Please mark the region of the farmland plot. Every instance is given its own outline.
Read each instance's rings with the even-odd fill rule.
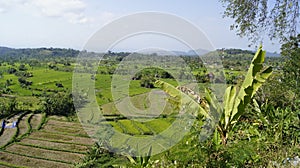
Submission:
[[[38,168],[42,167],[47,168],[52,168],[56,167],[63,168],[69,168],[73,166],[70,164],[69,164],[58,162],[44,160],[33,158],[28,157],[10,153],[6,152],[0,151],[0,161],[2,162],[6,162],[3,164],[8,164],[13,165],[30,167],[35,168],[35,167]]]
[[[43,115],[41,114],[36,114],[34,115],[33,115],[30,121],[30,126],[31,124],[32,129],[38,129],[39,126],[42,121]]]
[[[51,150],[42,149],[28,146],[25,146],[17,144],[14,144],[6,148],[7,151],[21,155],[32,157],[41,158],[47,160],[55,161],[65,163],[75,163],[80,161],[80,160],[83,156],[83,154],[81,154],[66,152]]]

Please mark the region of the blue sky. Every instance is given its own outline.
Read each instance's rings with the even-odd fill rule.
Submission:
[[[91,36],[102,27],[110,22],[123,16],[133,14],[138,12],[151,11],[163,12],[173,14],[185,19],[198,27],[208,38],[215,48],[238,48],[255,50],[255,47],[248,48],[249,43],[246,38],[241,38],[235,35],[235,31],[230,31],[229,27],[233,22],[233,20],[222,17],[223,8],[221,3],[217,0],[203,1],[205,0],[191,0],[187,1],[179,0],[123,0],[0,0],[0,18],[1,22],[0,29],[0,46],[4,46],[20,48],[29,47],[33,48],[38,47],[57,47],[82,49]],[[188,50],[178,43],[168,39],[157,37],[144,36],[135,38],[128,39],[127,42],[120,43],[119,48],[126,50],[137,50],[143,47],[139,45],[143,41],[149,41],[158,45],[156,47],[166,48],[172,50]],[[271,52],[275,51],[279,52],[280,45],[277,43],[274,44],[265,38],[264,45],[264,49]]]

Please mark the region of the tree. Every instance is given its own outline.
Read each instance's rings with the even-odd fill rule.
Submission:
[[[55,93],[57,94],[53,94],[46,97],[44,102],[43,103],[43,109],[46,113],[48,115],[58,115],[69,116],[75,114],[75,107],[73,103],[72,94],[68,93]]]
[[[25,65],[26,64],[20,64],[19,69],[19,71],[26,71],[27,69]]]
[[[26,78],[22,77],[21,77],[19,78],[18,79],[18,80],[20,84],[22,87],[26,87],[32,85],[32,81],[27,81]]]
[[[262,0],[220,0],[223,4],[225,8],[224,17],[228,17],[234,19],[235,23],[231,25],[231,29],[237,30],[237,34],[242,37],[246,35],[251,42],[254,43],[260,40],[261,34],[266,33],[271,40],[277,38],[282,41],[286,41],[290,36],[295,36],[297,33],[297,27],[299,16],[299,0],[278,0],[274,1]]]
[[[141,87],[150,88],[154,88],[154,84],[155,80],[154,77],[150,76],[144,76],[141,78],[140,85]]]
[[[282,45],[281,50],[281,55],[285,57],[286,60],[284,64],[283,70],[284,74],[283,79],[284,84],[288,86],[295,94],[295,98],[299,98],[300,94],[300,47],[299,49],[300,41],[300,34],[296,37],[291,37],[289,40],[289,41]]]

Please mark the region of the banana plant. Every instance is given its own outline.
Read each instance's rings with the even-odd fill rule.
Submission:
[[[272,68],[270,67],[264,68],[263,64],[265,59],[265,51],[262,50],[262,46],[260,46],[253,58],[244,80],[241,86],[237,90],[237,86],[228,86],[225,91],[223,104],[219,103],[216,97],[212,92],[205,88],[205,93],[204,100],[200,103],[191,96],[186,93],[181,91],[183,86],[176,88],[169,84],[165,82],[158,80],[154,83],[159,87],[167,93],[172,97],[178,100],[180,99],[182,105],[188,105],[192,108],[189,109],[197,109],[194,113],[203,115],[205,117],[211,119],[216,119],[215,114],[219,114],[220,116],[217,123],[216,130],[220,137],[223,145],[226,145],[228,138],[229,132],[233,129],[235,125],[239,120],[240,117],[245,113],[245,109],[247,105],[251,100],[257,91],[272,73]],[[201,103],[206,102],[206,106],[201,104]],[[207,105],[210,108],[206,108]]]
[[[127,154],[125,154],[131,163],[132,164],[136,166],[137,167],[147,167],[150,161],[150,159],[152,151],[152,145],[149,149],[148,153],[145,156],[141,156],[133,157],[131,155]]]

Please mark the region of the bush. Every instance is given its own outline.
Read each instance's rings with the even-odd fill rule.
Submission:
[[[295,93],[294,93],[286,83],[282,81],[282,76],[280,75],[272,75],[267,81],[259,90],[256,95],[255,98],[260,104],[269,104],[267,105],[272,106],[275,108],[284,108],[289,107],[293,109],[297,109],[298,103],[295,101],[296,97]]]
[[[57,115],[70,116],[74,114],[75,114],[75,107],[73,103],[72,94],[68,93],[57,93],[46,97],[43,103],[43,109],[46,113],[48,115]]]
[[[141,87],[150,88],[154,88],[154,84],[155,80],[153,77],[147,77],[145,76],[141,78],[140,85]]]

